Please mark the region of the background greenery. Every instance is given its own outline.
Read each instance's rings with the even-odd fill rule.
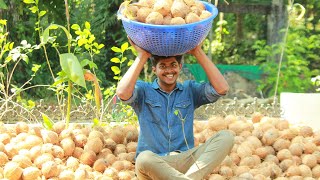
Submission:
[[[260,65],[264,72],[264,76],[258,83],[260,84],[259,88],[264,94],[269,96],[273,95],[274,85],[276,81],[278,60],[270,57],[277,57],[272,55],[279,54],[283,44],[267,44],[267,19],[266,15],[253,14],[244,14],[243,38],[237,38],[236,25],[236,14],[226,13],[222,22],[216,17],[213,27],[213,38],[212,61],[218,64],[246,65]],[[316,87],[312,85],[311,78],[319,75],[320,61],[320,27],[319,18],[320,2],[316,0],[298,0],[294,3],[299,3],[306,8],[306,13],[303,19],[299,20],[295,20],[294,14],[289,16],[290,24],[289,33],[287,38],[285,54],[281,69],[281,77],[278,92],[284,91],[299,92],[315,92]],[[101,87],[105,89],[112,86],[118,81],[114,79],[114,73],[110,68],[116,64],[110,61],[115,56],[121,57],[110,49],[114,46],[119,46],[128,40],[122,26],[121,21],[117,20],[116,13],[122,0],[68,0],[70,15],[70,24],[78,24],[82,27],[87,20],[91,25],[91,33],[95,35],[97,42],[105,45],[101,52],[95,56],[95,62],[99,68],[95,72],[100,81]],[[35,29],[37,21],[37,16],[30,11],[30,7],[20,0],[4,0],[8,9],[2,9],[0,13],[1,19],[6,19],[8,23],[9,40],[18,44],[23,40],[25,40],[32,45],[40,43],[38,32]],[[13,80],[14,84],[21,84],[27,81],[28,77],[33,74],[32,68],[32,64],[38,64],[42,65],[37,75],[32,79],[32,84],[52,84],[54,79],[50,79],[50,72],[46,64],[43,49],[39,49],[32,52],[29,56],[30,64],[22,63],[18,64],[17,70],[14,74]],[[39,0],[39,9],[47,11],[46,15],[41,18],[40,27],[44,28],[53,23],[66,26],[65,5],[63,1],[50,0],[44,1]],[[47,51],[53,72],[57,73],[61,70],[59,64],[59,58],[54,48],[47,46]],[[53,96],[55,92],[44,90],[41,88],[32,88],[24,95],[35,98],[44,98]],[[59,30],[56,36],[61,48],[67,49],[66,45],[67,41]],[[84,59],[90,56],[86,51],[79,53],[80,59]],[[135,56],[130,52],[126,52],[125,56],[132,59]],[[186,63],[194,63],[193,57],[187,57]],[[127,66],[122,66],[122,72],[125,72]],[[237,1],[237,3],[247,3],[250,1]],[[267,2],[253,1],[256,3],[261,3],[265,4]]]

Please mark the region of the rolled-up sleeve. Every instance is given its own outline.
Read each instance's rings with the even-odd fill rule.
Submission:
[[[134,89],[134,91],[132,95],[128,100],[124,100],[120,99],[123,103],[128,104],[130,104],[135,101],[135,100],[137,96],[137,89]]]
[[[216,92],[216,91],[212,86],[210,83],[206,83],[205,86],[205,94],[207,98],[210,102],[214,102],[218,100],[221,97],[225,95],[222,95]]]

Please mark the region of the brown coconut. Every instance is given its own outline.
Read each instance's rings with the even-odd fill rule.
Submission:
[[[184,0],[184,3],[188,6],[190,7],[195,5],[197,0]]]
[[[64,151],[64,155],[67,156],[71,156],[73,153],[75,148],[75,144],[71,137],[66,137],[68,138],[63,138],[65,139],[61,140],[60,145]]]
[[[313,135],[313,129],[309,126],[304,126],[300,127],[300,130],[299,135],[300,135],[304,137],[309,137]]]
[[[7,155],[3,152],[0,151],[0,165],[1,167],[5,165],[9,160]]]
[[[171,5],[172,7],[172,2],[169,0],[162,0],[160,1],[156,1],[153,7],[153,11],[156,12],[160,13],[162,16],[166,16],[169,15],[171,10],[170,9]]]
[[[187,6],[183,0],[175,0],[172,5],[171,8],[171,13],[173,17],[180,17],[184,19],[189,12],[191,11],[189,6]]]
[[[198,7],[201,11],[205,10],[205,7],[203,3],[199,1],[195,1],[195,5],[194,6]]]
[[[40,132],[44,143],[58,144],[59,142],[58,134],[56,132],[48,130],[42,129]]]
[[[52,148],[52,155],[56,158],[58,158],[63,159],[64,157],[64,151],[61,147],[57,145],[53,145]]]
[[[126,143],[133,142],[131,141],[136,142],[138,141],[138,139],[139,133],[137,127],[133,125],[128,125],[124,127],[124,130],[126,134],[125,139]]]
[[[55,122],[52,128],[54,128],[52,130],[58,134],[59,134],[66,128],[66,124],[65,121],[57,121],[59,122]]]
[[[25,122],[17,122],[15,127],[16,129],[16,133],[18,134],[23,132],[26,133],[29,131],[29,125]]]
[[[109,154],[110,154],[114,153],[110,150],[111,149],[105,148],[101,150],[102,151],[98,153],[97,158],[97,159],[104,158]]]
[[[19,165],[18,163],[11,161],[9,162],[4,166],[3,173],[4,178],[6,178],[12,180],[19,180],[21,178],[23,170]]]
[[[200,13],[202,14],[198,17],[200,17],[200,19],[204,20],[202,19],[206,19],[210,17],[211,16],[213,15],[209,12],[210,11],[204,10]]]
[[[26,149],[30,149],[35,146],[40,145],[44,144],[43,143],[42,137],[41,139],[39,136],[34,135],[30,135],[28,136],[27,136],[24,143],[26,145],[22,148]]]
[[[109,138],[108,137],[105,141],[105,147],[111,150],[111,151],[115,151],[113,150],[115,149],[117,144],[113,139]]]
[[[251,116],[252,121],[253,123],[257,123],[260,122],[263,117],[263,114],[259,112],[254,112]]]
[[[116,155],[116,156],[121,153],[126,153],[127,151],[126,150],[126,146],[123,144],[117,144],[117,145],[114,151],[114,155]]]
[[[22,175],[22,179],[25,180],[33,180],[40,179],[41,175],[41,171],[38,168],[31,166],[29,167],[28,167],[24,169],[23,170]]]
[[[77,147],[76,146],[72,155],[73,157],[74,155],[74,157],[79,159],[83,152],[84,151],[83,148]]]
[[[139,9],[139,7],[135,5],[131,4],[129,4],[122,13],[129,19],[136,20],[137,16],[137,13]]]
[[[128,153],[131,152],[136,152],[137,144],[137,142],[129,142],[126,146],[126,150]]]
[[[171,23],[172,16],[170,15],[168,15],[164,17],[163,20],[163,25],[170,25]],[[319,137],[320,137],[320,136],[319,135]]]
[[[42,154],[38,156],[37,156],[33,162],[36,167],[40,169],[41,169],[42,165],[46,162],[51,161],[55,160],[54,159],[53,155],[48,153],[44,153],[46,154]]]
[[[58,176],[60,172],[59,171],[58,165],[53,161],[47,161],[49,162],[45,162],[42,166],[41,171],[43,176],[48,179],[54,177]]]
[[[172,17],[170,24],[173,25],[179,25],[186,24],[185,20],[183,18],[179,17],[174,17],[173,19]]]
[[[271,128],[267,130],[264,134],[261,141],[262,141],[263,144],[268,145],[273,145],[273,144],[277,139],[279,136],[279,131],[276,129]]]
[[[75,178],[74,172],[70,170],[65,170],[61,171],[62,172],[58,175],[58,179],[61,180],[74,180]]]
[[[317,159],[315,155],[311,154],[307,154],[303,156],[302,159],[302,163],[306,165],[311,168],[315,167],[317,164]]]
[[[77,168],[78,169],[80,163],[78,159],[74,157],[70,156],[66,161],[66,166],[67,168],[73,170],[74,172]]]
[[[85,152],[87,150],[91,150],[97,154],[98,153],[103,149],[103,143],[100,138],[90,138],[92,139],[88,139],[87,143],[84,147]]]
[[[21,168],[24,168],[32,166],[33,164],[31,160],[28,156],[22,155],[18,155],[20,154],[16,155],[12,158],[12,160],[10,161],[17,162]]]
[[[96,153],[94,151],[90,150],[87,150],[83,152],[80,157],[80,162],[82,162],[82,163],[87,165],[92,166],[93,164],[96,160]]]
[[[152,12],[152,9],[147,7],[141,7],[137,12],[137,21],[144,23],[146,22],[146,19],[148,15]]]
[[[123,127],[119,126],[115,126],[112,130],[110,134],[110,138],[116,143],[119,144],[123,144],[126,134],[126,133]]]
[[[113,167],[109,166],[111,167],[109,167],[104,171],[103,175],[107,177],[111,177],[113,179],[118,179],[118,170],[117,170]]]
[[[110,164],[108,164],[107,160],[103,158],[99,158],[101,159],[97,159],[94,163],[93,168],[95,171],[101,172],[104,172],[105,170]]]
[[[191,12],[187,14],[185,18],[186,23],[189,23],[187,24],[197,22],[201,20],[200,17],[195,13]]]
[[[145,23],[149,24],[162,25],[163,23],[163,15],[158,12],[151,12],[146,18],[146,19]]]
[[[75,143],[76,147],[82,147],[80,148],[84,147],[84,146],[87,142],[87,136],[85,134],[81,133],[80,134],[74,135],[73,139]]]
[[[147,7],[152,8],[154,5],[156,1],[157,0],[139,0],[138,2],[139,6],[143,7]]]

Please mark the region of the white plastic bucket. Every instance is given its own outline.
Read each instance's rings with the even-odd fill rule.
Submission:
[[[311,127],[315,130],[319,130],[320,128],[320,93],[289,93],[285,92],[280,94],[280,104],[281,108],[283,111],[282,117],[289,121],[291,123],[297,125],[306,125]]]

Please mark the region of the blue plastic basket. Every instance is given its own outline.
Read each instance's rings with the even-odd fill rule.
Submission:
[[[212,26],[212,20],[216,17],[218,13],[218,9],[212,4],[207,2],[201,1],[205,6],[206,10],[212,13],[210,17],[201,21],[193,23],[181,25],[158,25],[148,24],[130,20],[122,16],[118,10],[118,17],[121,17],[123,26],[128,36],[135,44],[151,53],[152,54],[160,56],[169,56],[180,55],[185,53],[194,48],[205,39],[209,32]]]

